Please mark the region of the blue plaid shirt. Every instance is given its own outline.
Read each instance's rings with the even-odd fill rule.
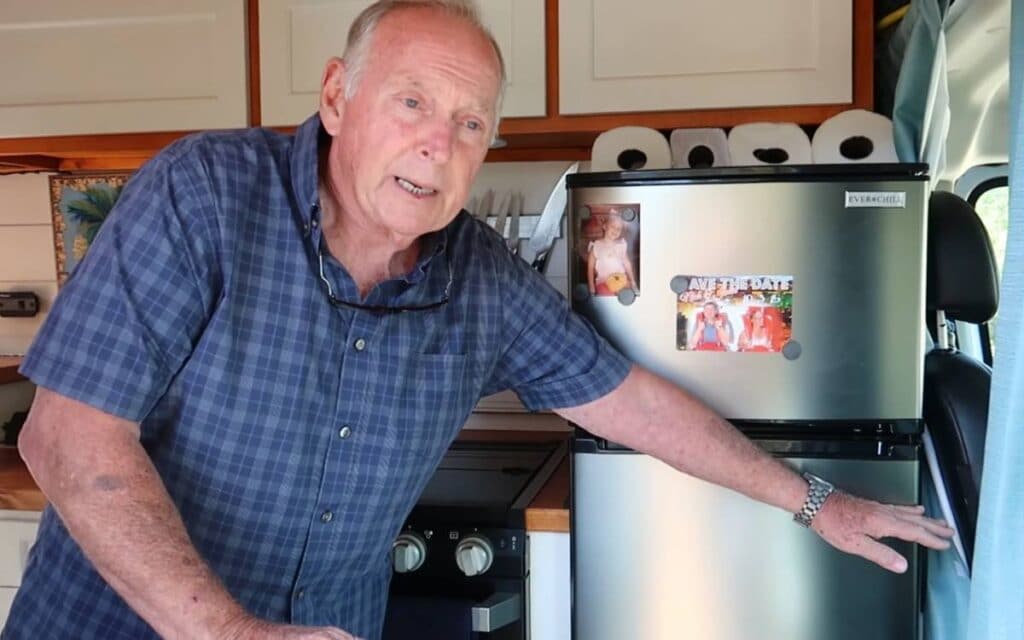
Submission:
[[[145,165],[130,181],[87,256],[67,282],[21,369],[35,383],[123,418],[141,422],[141,438],[201,554],[231,592],[251,613],[271,620],[337,626],[368,639],[379,637],[390,576],[389,552],[394,537],[443,454],[482,395],[512,387],[530,409],[578,405],[608,393],[623,380],[629,364],[568,309],[565,300],[508,250],[498,235],[463,211],[448,227],[424,238],[420,260],[405,277],[381,283],[363,303],[385,305],[426,305],[442,300],[450,283],[450,302],[434,310],[385,315],[331,305],[318,270],[317,144],[323,132],[315,115],[291,137],[264,130],[207,133],[182,139]],[[98,576],[51,507],[47,509],[3,638],[144,638],[156,635]],[[354,281],[325,251],[324,270],[338,299],[359,301]]]

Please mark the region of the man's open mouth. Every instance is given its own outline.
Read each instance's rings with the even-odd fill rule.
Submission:
[[[410,181],[400,177],[396,177],[395,179],[399,186],[411,194],[420,197],[433,195],[438,192],[434,189],[420,186]]]

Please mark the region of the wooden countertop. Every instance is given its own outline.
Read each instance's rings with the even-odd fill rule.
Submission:
[[[526,527],[528,531],[559,532],[569,532],[569,512],[567,505],[569,494],[569,461],[566,457],[526,511]],[[39,511],[46,505],[46,499],[33,480],[15,448],[11,447],[0,447],[0,509]],[[509,438],[510,433],[479,432],[467,434],[463,439],[474,440],[492,439],[537,441],[551,438],[552,434],[527,433]],[[562,434],[553,434],[557,438]]]
[[[569,533],[569,511],[568,507],[570,474],[568,456],[558,467],[526,511],[526,531]],[[458,435],[458,441],[509,442],[559,442],[569,439],[569,432],[531,431],[467,430]]]
[[[0,356],[0,384],[22,381],[26,379],[17,370],[22,361],[22,356]]]
[[[32,478],[17,451],[14,447],[0,447],[0,509],[16,510],[39,511],[43,509],[46,503],[45,497]]]
[[[532,532],[555,532],[568,533],[570,529],[570,524],[568,504],[570,475],[569,460],[567,456],[558,467],[548,482],[541,490],[526,511],[526,530]]]

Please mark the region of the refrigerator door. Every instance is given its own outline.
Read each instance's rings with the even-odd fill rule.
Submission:
[[[574,454],[573,553],[573,637],[578,640],[620,640],[627,637],[654,640],[904,640],[917,638],[919,569],[916,548],[908,544],[894,545],[911,563],[905,575],[892,574],[863,559],[837,552],[811,531],[794,524],[791,515],[678,472],[647,455],[624,453]],[[889,502],[909,504],[918,502],[918,461],[798,458],[787,461],[802,471],[811,471],[858,495]]]

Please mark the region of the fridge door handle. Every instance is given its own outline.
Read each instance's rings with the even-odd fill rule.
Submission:
[[[472,631],[479,633],[486,633],[498,630],[520,619],[521,615],[521,598],[519,594],[509,593],[495,593],[484,602],[472,607]]]

